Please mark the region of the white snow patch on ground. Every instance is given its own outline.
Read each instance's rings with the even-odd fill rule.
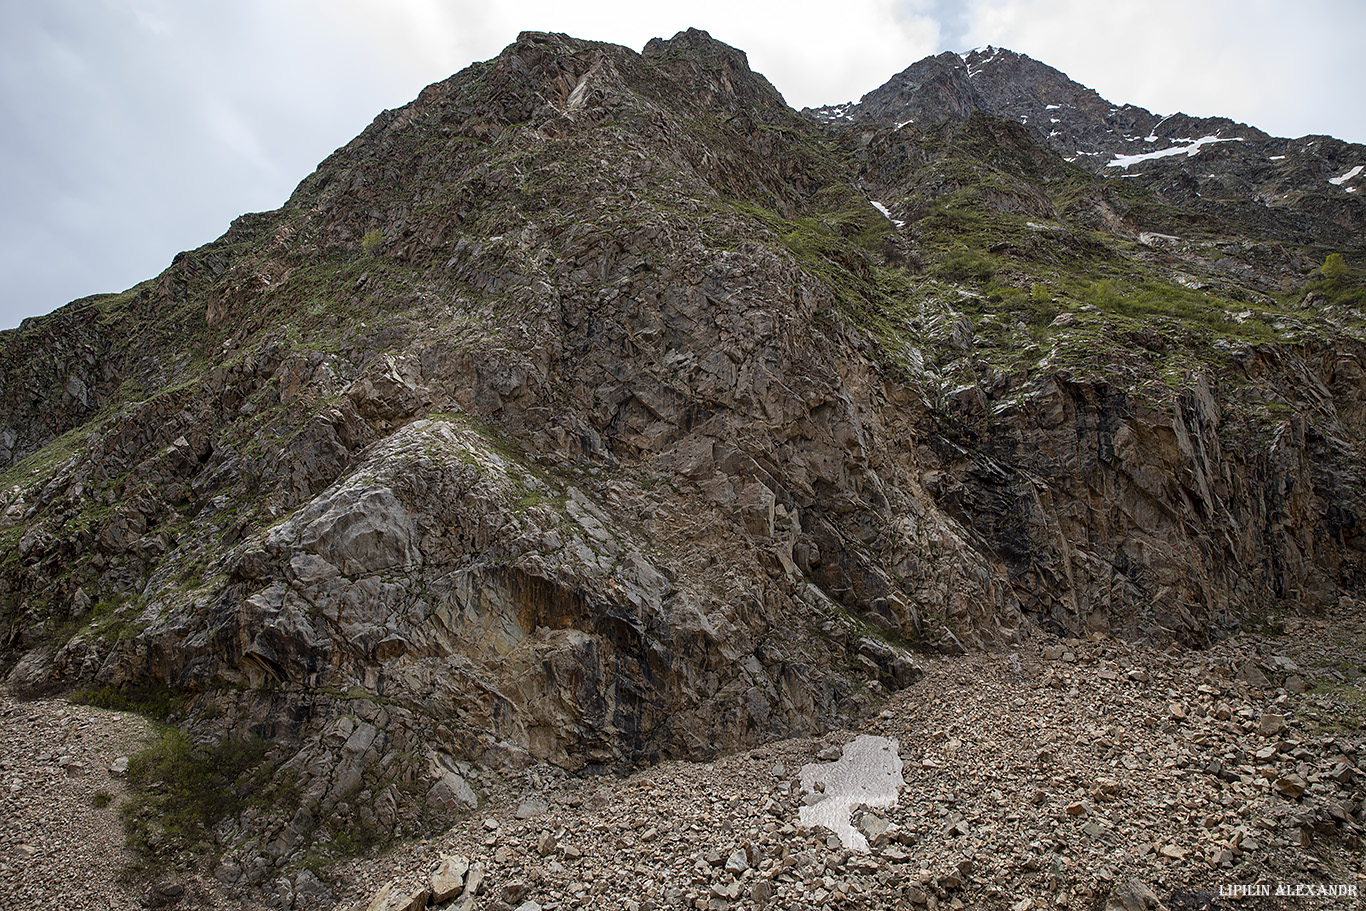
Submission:
[[[1278,161],[1283,160],[1288,156],[1282,155],[1278,155],[1274,156],[1270,156],[1269,160],[1274,161]]]
[[[869,200],[878,211],[898,228],[904,227],[904,221],[896,219],[893,217],[887,207],[882,203],[874,200]]]
[[[812,805],[801,807],[799,816],[802,824],[808,827],[823,826],[834,832],[846,848],[864,853],[869,850],[866,838],[852,826],[851,813],[857,807],[893,807],[897,805],[900,788],[904,782],[898,742],[894,739],[870,735],[860,735],[844,747],[842,756],[837,762],[804,764],[799,773],[802,790],[810,794],[823,793],[824,797]]]
[[[1144,161],[1179,155],[1195,156],[1203,145],[1218,142],[1243,141],[1238,137],[1224,138],[1216,136],[1208,136],[1197,139],[1180,139],[1174,141],[1186,144],[1152,152],[1117,156],[1108,163],[1107,167],[1122,167],[1126,169],[1132,165]]]
[[[1358,165],[1339,177],[1329,179],[1329,183],[1337,186],[1341,186],[1348,181],[1353,179],[1366,170],[1366,167]]]
[[[1159,137],[1155,134],[1158,127],[1159,127],[1173,116],[1176,115],[1165,115],[1152,129],[1149,136],[1144,141],[1153,142],[1158,141]]]
[[[1054,104],[1046,105],[1046,110],[1056,110],[1061,108],[1061,105]]]
[[[914,123],[914,119],[910,119],[896,124],[896,129],[900,129],[910,124]]]

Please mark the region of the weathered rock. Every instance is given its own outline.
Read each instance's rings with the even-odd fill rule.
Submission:
[[[436,869],[432,874],[430,888],[432,903],[439,904],[445,902],[461,893],[465,885],[465,876],[470,867],[466,857],[446,855],[442,857]]]
[[[1147,885],[1137,880],[1129,880],[1117,888],[1106,903],[1106,911],[1159,911],[1166,908],[1158,897]]]
[[[1307,787],[1305,780],[1298,775],[1293,774],[1277,778],[1273,785],[1277,793],[1289,799],[1297,799],[1303,794]]]
[[[382,887],[372,898],[366,907],[366,911],[425,911],[428,905],[429,893],[425,888],[411,891],[398,887],[392,882]]]
[[[444,771],[428,791],[427,798],[432,804],[448,811],[469,810],[477,809],[479,799],[464,778],[457,773],[450,771]]]
[[[543,815],[549,810],[549,806],[544,798],[536,797],[528,797],[519,802],[516,812],[517,819],[529,819]]]
[[[1273,737],[1285,732],[1289,728],[1283,715],[1275,713],[1266,713],[1261,716],[1258,722],[1258,730],[1261,735],[1267,737]]]

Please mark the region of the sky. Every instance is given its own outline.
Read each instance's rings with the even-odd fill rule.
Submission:
[[[0,330],[89,294],[122,290],[163,271],[176,253],[214,240],[241,213],[277,208],[322,159],[362,130],[380,111],[410,102],[424,86],[498,53],[523,30],[556,31],[641,49],[648,40],[695,26],[740,49],[795,108],[855,100],[924,56],[994,44],[1051,64],[1116,104],[1132,103],[1159,113],[1226,116],[1283,137],[1322,133],[1366,143],[1366,112],[1357,56],[1366,25],[1363,0],[929,0],[691,0],[685,5],[545,0],[0,0],[0,308]]]

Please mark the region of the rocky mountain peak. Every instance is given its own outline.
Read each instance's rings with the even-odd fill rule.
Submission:
[[[1163,116],[1131,104],[1114,104],[1050,66],[1008,49],[988,47],[961,54],[946,52],[917,62],[853,103],[804,110],[804,116],[836,128],[874,130],[961,121],[977,114],[1021,124],[1040,145],[1094,173],[1136,180],[1165,200],[1202,211],[1219,211],[1222,218],[1255,219],[1261,229],[1285,238],[1298,235],[1311,225],[1319,243],[1335,243],[1343,230],[1356,231],[1366,222],[1366,204],[1354,194],[1364,172],[1350,169],[1366,161],[1366,148],[1319,136],[1295,140],[1275,138],[1253,127],[1221,117],[1197,117],[1179,113]]]

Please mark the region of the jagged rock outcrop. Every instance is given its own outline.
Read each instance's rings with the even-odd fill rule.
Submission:
[[[500,56],[428,88],[326,160],[279,211],[241,217],[218,242],[181,255],[161,277],[122,294],[86,300],[6,334],[0,372],[4,456],[0,640],[13,689],[170,687],[201,737],[267,737],[275,773],[291,780],[298,802],[241,822],[253,848],[226,875],[251,883],[310,843],[355,826],[384,836],[476,802],[480,769],[544,759],[573,770],[601,770],[674,757],[699,758],[852,719],[918,677],[912,650],[982,648],[1011,642],[1035,628],[1200,643],[1275,603],[1310,611],[1361,585],[1362,356],[1349,277],[1321,288],[1333,301],[1309,312],[1268,298],[1268,289],[1311,280],[1321,224],[1272,250],[1254,222],[1221,222],[1233,235],[1159,238],[1174,210],[1059,159],[1017,124],[957,111],[911,130],[869,122],[861,135],[830,130],[794,113],[739,52],[693,30],[636,52],[558,35],[524,34]]]

